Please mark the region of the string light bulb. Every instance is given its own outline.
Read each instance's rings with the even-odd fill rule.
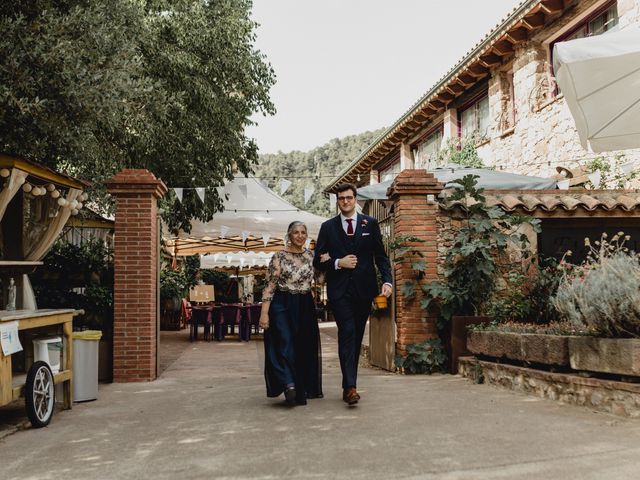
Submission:
[[[55,199],[60,197],[60,193],[59,191],[54,189],[51,193],[51,197]]]
[[[67,205],[67,201],[66,199],[61,197],[61,198],[58,199],[57,202],[59,206],[63,207]]]
[[[33,188],[29,183],[25,183],[22,188],[22,190],[26,193],[27,193],[31,192]]]
[[[47,191],[51,192],[55,190],[55,186],[51,183],[47,185],[46,188]]]
[[[4,169],[0,169],[0,177],[6,178],[10,176],[11,173],[9,169],[3,168]]]

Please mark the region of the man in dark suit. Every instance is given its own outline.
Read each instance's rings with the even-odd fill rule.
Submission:
[[[350,405],[356,404],[360,398],[356,388],[358,362],[361,344],[367,320],[370,314],[372,301],[378,292],[375,267],[377,267],[384,283],[380,293],[388,297],[392,292],[392,279],[390,263],[385,252],[378,222],[372,217],[356,213],[356,202],[357,188],[352,184],[343,184],[337,188],[337,201],[340,214],[322,224],[317,240],[314,259],[314,267],[326,273],[326,278],[328,298],[338,326],[338,343],[340,364],[342,372],[343,400]]]

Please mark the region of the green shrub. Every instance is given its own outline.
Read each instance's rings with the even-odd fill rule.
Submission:
[[[44,265],[38,268],[31,278],[35,295],[40,308],[71,308],[85,310],[84,314],[73,319],[74,328],[98,329],[110,333],[113,323],[113,250],[100,239],[90,239],[79,246],[65,241],[57,242],[43,260]]]
[[[525,274],[523,269],[519,269],[509,272],[507,280],[507,288],[494,294],[487,307],[487,313],[495,322],[500,323],[510,321],[546,324],[559,320],[558,312],[549,299],[555,295],[562,276],[557,267],[558,263],[555,259],[548,259],[541,262],[540,266],[529,274]]]
[[[440,339],[431,339],[419,344],[412,344],[407,346],[407,355],[404,357],[398,354],[395,358],[395,363],[396,367],[404,369],[405,372],[416,374],[428,374],[444,371],[446,364],[446,354],[442,346]]]
[[[606,233],[593,247],[587,238],[585,244],[589,250],[587,260],[578,266],[572,266],[562,263],[561,267],[564,275],[556,295],[551,301],[562,317],[578,326],[585,326],[598,332],[604,337],[640,337],[640,258],[637,253],[629,252],[624,243],[629,237],[620,232],[608,242]]]

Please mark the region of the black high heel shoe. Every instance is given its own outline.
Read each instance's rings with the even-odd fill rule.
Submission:
[[[285,390],[284,394],[287,404],[291,405],[295,405],[296,403],[296,399],[297,395],[296,391],[295,386],[287,386]]]

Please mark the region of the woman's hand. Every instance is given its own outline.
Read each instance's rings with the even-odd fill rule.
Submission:
[[[320,257],[320,262],[323,263],[327,261],[331,260],[331,258],[329,254],[327,253],[323,253]]]
[[[265,330],[269,328],[269,319],[268,314],[261,314],[259,322],[259,326],[263,329]]]

